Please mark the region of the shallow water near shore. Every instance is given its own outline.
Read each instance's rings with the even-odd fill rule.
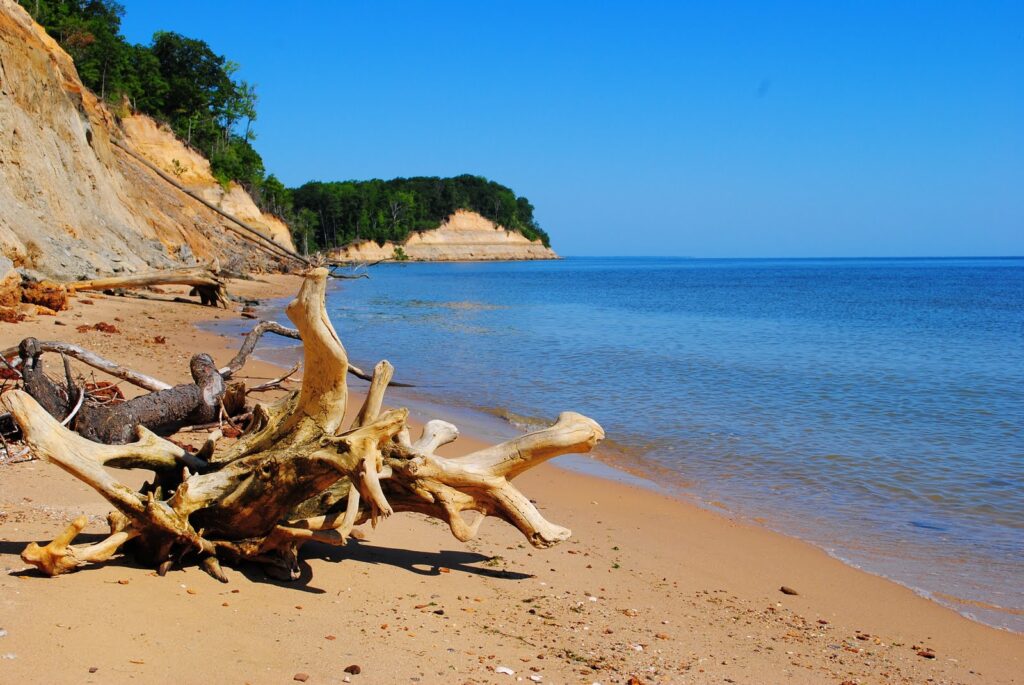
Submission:
[[[327,306],[354,363],[369,369],[382,356],[396,365],[396,378],[417,386],[392,392],[427,419],[435,406],[465,411],[463,429],[497,438],[548,423],[566,409],[597,418],[609,434],[596,459],[709,506],[727,510],[813,542],[850,563],[897,580],[989,624],[1024,631],[1024,271],[1024,259],[820,260],[725,260],[582,258],[553,262],[442,264],[381,264],[367,280],[336,282]],[[595,461],[575,456],[566,465],[593,469]],[[261,356],[279,359],[291,354],[284,345]]]

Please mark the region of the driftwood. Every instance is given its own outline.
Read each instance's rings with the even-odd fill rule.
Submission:
[[[230,378],[242,368],[253,351],[262,336],[266,333],[271,333],[292,339],[301,340],[301,336],[298,330],[287,327],[272,321],[260,321],[245,337],[239,351],[228,364],[220,369],[221,374],[226,379]],[[372,381],[372,376],[349,362],[348,369],[349,373],[363,380]],[[392,387],[415,387],[411,384],[393,381],[388,384]]]
[[[0,402],[12,413],[33,453],[59,466],[95,489],[117,509],[110,515],[110,537],[93,545],[71,545],[86,520],[77,518],[65,533],[46,546],[28,545],[21,558],[52,576],[110,558],[127,542],[136,556],[165,572],[175,560],[190,556],[213,576],[226,581],[220,560],[247,560],[262,563],[272,575],[298,578],[298,549],[309,540],[342,546],[355,525],[408,510],[445,520],[457,539],[472,539],[485,516],[496,516],[516,526],[535,547],[546,547],[569,538],[570,530],[548,522],[510,480],[532,466],[560,454],[589,451],[604,436],[599,424],[579,414],[563,413],[552,427],[458,458],[440,458],[434,450],[459,436],[454,425],[430,421],[417,441],[410,441],[405,409],[383,411],[383,396],[393,370],[386,361],[376,365],[367,398],[352,424],[345,426],[348,357],[323,308],[327,270],[317,269],[308,274],[297,298],[286,309],[302,336],[307,371],[300,390],[271,405],[257,405],[249,431],[227,449],[214,455],[211,448],[194,455],[140,427],[135,443],[102,446],[64,428],[26,392],[15,390],[2,395]],[[151,468],[157,475],[155,482],[138,492],[120,483],[105,468],[129,466]]]
[[[131,440],[136,428],[140,425],[166,437],[193,424],[201,425],[216,416],[221,405],[228,416],[243,413],[246,393],[273,389],[296,372],[296,367],[282,377],[247,390],[242,384],[225,385],[206,371],[206,354],[193,357],[190,367],[196,382],[173,387],[168,383],[120,365],[77,345],[61,341],[41,341],[29,337],[17,346],[0,351],[0,362],[20,377],[24,377],[20,369],[31,364],[24,388],[58,420],[70,422],[69,413],[76,401],[84,401],[84,394],[77,393],[65,358],[66,386],[58,387],[45,376],[40,356],[44,352],[56,352],[152,392],[115,407],[87,406],[72,428],[95,441],[111,444],[122,444]],[[269,332],[295,339],[301,339],[298,331],[273,322],[262,321],[247,334],[239,351],[227,366],[216,370],[223,381],[228,381],[244,366],[263,334]],[[16,430],[9,413],[0,413],[0,434],[13,434]],[[348,373],[372,382],[372,376],[349,363]],[[391,381],[390,386],[414,387],[410,384]],[[7,360],[14,355],[18,355],[15,367]]]
[[[77,359],[85,364],[144,389],[151,391],[165,390],[171,388],[170,384],[137,371],[129,369],[77,345],[60,341],[36,341],[39,353],[46,352],[53,352]],[[22,345],[0,351],[0,357],[7,358],[21,354]],[[32,356],[39,356],[34,352]]]
[[[39,351],[44,352],[54,352],[74,358],[87,365],[139,387],[151,391],[165,390],[173,387],[168,383],[123,366],[77,345],[61,341],[38,341]],[[238,353],[227,365],[218,369],[226,381],[235,375],[244,366],[262,336],[268,332],[293,339],[302,340],[298,331],[270,321],[260,321],[245,337]],[[7,365],[7,360],[19,353],[20,345],[0,350],[0,363]],[[368,381],[372,381],[372,375],[349,363],[348,373],[358,378]],[[414,387],[413,384],[391,381],[390,387]]]
[[[25,390],[52,416],[88,439],[108,444],[122,444],[132,441],[138,426],[144,426],[158,435],[170,436],[185,425],[208,422],[217,418],[225,391],[225,383],[209,355],[199,354],[192,357],[190,368],[194,382],[158,390],[125,402],[103,406],[83,405],[84,389],[76,388],[66,357],[64,357],[66,384],[60,387],[45,374],[40,356],[42,351],[39,341],[33,338],[25,338],[19,348],[22,378]]]
[[[76,290],[107,290],[121,288],[138,288],[165,285],[182,285],[191,286],[204,305],[229,307],[229,300],[224,281],[218,274],[219,267],[215,261],[213,265],[158,271],[135,275],[111,277],[79,281],[65,284],[67,288]]]

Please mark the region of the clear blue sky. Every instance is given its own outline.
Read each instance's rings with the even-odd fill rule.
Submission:
[[[502,182],[530,199],[562,255],[819,256],[1024,255],[1024,2],[571,2],[313,2],[291,3],[125,0],[124,32],[134,42],[148,43],[155,30],[171,30],[206,40],[214,50],[241,64],[240,76],[258,86],[257,146],[270,170],[291,186],[308,181],[474,173]]]

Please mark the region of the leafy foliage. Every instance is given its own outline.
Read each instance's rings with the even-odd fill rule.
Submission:
[[[125,8],[112,0],[19,0],[23,6],[72,57],[83,83],[101,98],[118,105],[126,101],[131,108],[168,123],[179,137],[201,152],[210,160],[213,173],[223,184],[235,179],[251,190],[259,188],[263,181],[264,169],[262,160],[251,144],[251,123],[256,117],[256,94],[252,85],[234,78],[238,66],[215,53],[205,42],[170,32],[157,32],[149,46],[129,44],[119,31]]]
[[[472,210],[509,229],[518,231],[531,240],[540,239],[545,245],[549,244],[548,236],[535,221],[532,206],[526,198],[516,196],[511,189],[479,176],[464,175],[452,178],[426,177],[399,178],[387,181],[380,180],[332,182],[310,182],[291,191],[291,211],[306,210],[312,215],[313,242],[321,248],[332,247],[363,239],[374,240],[381,244],[387,240],[400,242],[413,232],[433,229],[458,209]]]

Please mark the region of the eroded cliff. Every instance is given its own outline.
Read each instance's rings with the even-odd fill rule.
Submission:
[[[412,234],[405,242],[398,244],[387,242],[382,246],[372,241],[364,241],[334,250],[330,254],[331,258],[342,261],[374,261],[395,259],[397,247],[412,261],[487,261],[557,259],[557,254],[539,241],[531,241],[516,231],[507,230],[475,212],[458,210],[436,229]]]
[[[81,83],[71,59],[14,0],[0,0],[0,252],[17,265],[60,279],[124,271],[131,272],[216,258],[226,267],[239,270],[271,268],[278,263],[233,233],[231,222],[164,181],[149,168],[113,143],[119,140],[199,194],[287,246],[293,248],[287,228],[276,218],[260,213],[250,197],[236,184],[224,190],[211,175],[208,162],[146,117],[118,118]]]

